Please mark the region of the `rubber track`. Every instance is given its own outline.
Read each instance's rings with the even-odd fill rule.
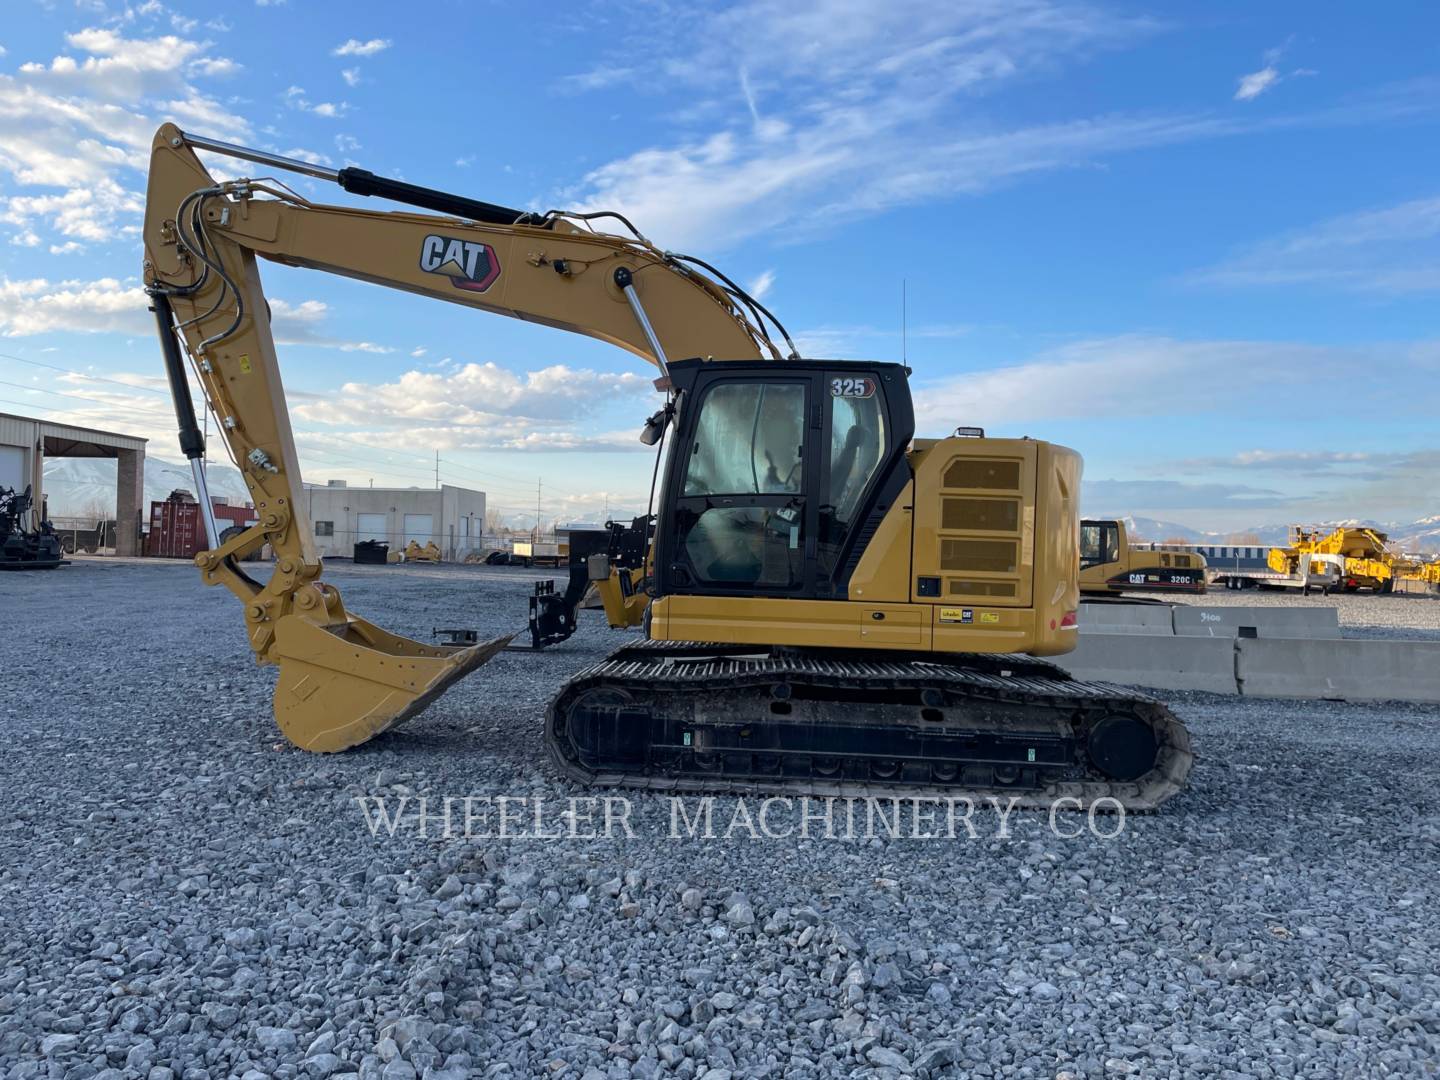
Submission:
[[[1116,685],[1075,680],[1057,666],[1026,656],[925,656],[881,660],[820,653],[765,655],[763,647],[644,641],[623,646],[607,658],[577,673],[562,687],[547,709],[545,743],[554,764],[570,779],[589,786],[638,788],[680,793],[807,795],[825,797],[917,797],[1018,799],[1018,806],[1049,808],[1057,798],[1079,799],[1084,807],[1101,798],[1115,799],[1128,811],[1153,810],[1184,787],[1193,760],[1188,731],[1161,702]],[[639,701],[656,690],[731,696],[778,682],[827,688],[896,689],[910,694],[930,687],[972,699],[1032,706],[1049,715],[1058,710],[1075,717],[1121,712],[1137,716],[1154,731],[1159,749],[1155,768],[1135,781],[1117,782],[1099,775],[1086,762],[1076,763],[1091,775],[1078,779],[1053,782],[1039,788],[896,784],[815,778],[738,779],[702,776],[595,773],[579,764],[563,720],[564,711],[581,693],[600,688],[622,689]]]

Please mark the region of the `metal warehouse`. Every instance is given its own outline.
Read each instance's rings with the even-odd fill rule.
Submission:
[[[31,486],[35,507],[43,508],[43,465],[46,457],[114,458],[117,465],[117,491],[115,551],[117,555],[132,556],[140,554],[139,525],[142,506],[146,438],[78,427],[0,412],[0,486],[22,490]]]
[[[468,552],[480,550],[486,511],[486,493],[445,484],[437,489],[408,488],[350,487],[343,481],[331,481],[325,485],[306,485],[308,512],[321,556],[351,556],[357,541],[376,540],[388,543],[392,551],[403,549],[412,539],[422,546],[433,540],[447,560],[463,559]]]

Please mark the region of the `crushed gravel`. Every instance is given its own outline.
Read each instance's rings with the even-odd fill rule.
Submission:
[[[552,826],[565,829],[565,800],[587,794],[555,777],[540,748],[542,706],[562,679],[625,639],[587,612],[576,639],[546,654],[503,653],[404,729],[340,756],[309,756],[283,744],[269,715],[273,673],[251,665],[236,601],[179,564],[86,560],[51,574],[5,574],[0,779],[9,811],[0,824],[0,1069],[5,1078],[262,1078],[725,1077],[1416,1077],[1440,1069],[1440,926],[1434,917],[1440,831],[1440,708],[1163,695],[1192,728],[1199,756],[1190,790],[1153,815],[1128,817],[1118,839],[1056,837],[1043,813],[1015,811],[1001,836],[997,814],[976,811],[977,839],[670,838],[666,797],[629,792],[632,837],[548,840],[370,834],[356,797],[543,797]],[[396,631],[427,637],[434,626],[518,627],[533,573],[470,567],[350,567],[327,567],[351,608]],[[717,832],[740,805],[725,797],[713,804]]]

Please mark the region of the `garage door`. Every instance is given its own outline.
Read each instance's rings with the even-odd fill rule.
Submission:
[[[27,485],[25,477],[25,448],[16,446],[0,446],[0,487],[12,488],[22,492]]]
[[[408,545],[412,539],[422,546],[433,540],[433,515],[425,514],[405,514],[403,523],[404,527],[404,543]]]
[[[361,513],[356,515],[357,542],[369,540],[376,540],[384,542],[388,540],[387,525],[387,515],[383,513]]]

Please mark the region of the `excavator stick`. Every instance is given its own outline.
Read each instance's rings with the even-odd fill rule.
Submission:
[[[280,667],[273,704],[280,731],[297,747],[320,753],[355,746],[421,712],[449,686],[490,659],[510,641],[507,636],[462,648],[425,643],[390,633],[347,611],[336,588],[321,581],[322,563],[303,506],[303,486],[255,254],[221,222],[243,220],[247,206],[222,193],[175,128],[167,125],[157,136],[152,161],[146,233],[146,278],[179,427],[181,448],[190,460],[209,545],[195,560],[206,584],[226,586],[243,604],[249,641],[258,662]],[[218,535],[201,462],[205,451],[185,368],[187,351],[228,450],[244,476],[255,507],[256,524],[223,542]],[[268,545],[275,557],[273,573],[263,584],[241,570],[242,559]]]

